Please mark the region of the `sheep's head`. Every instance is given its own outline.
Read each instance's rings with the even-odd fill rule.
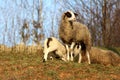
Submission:
[[[68,11],[63,14],[63,19],[70,21],[72,21],[76,20],[76,18],[77,14],[71,11]]]

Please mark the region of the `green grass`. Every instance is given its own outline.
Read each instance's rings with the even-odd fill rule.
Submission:
[[[107,49],[112,51],[115,52],[120,55],[120,51],[119,50],[120,48],[112,47],[108,47]]]
[[[92,80],[119,80],[120,78],[120,67],[118,66],[106,66],[98,64],[91,64],[89,65],[86,63],[79,64],[75,62],[64,62],[60,60],[52,60],[54,61],[48,60],[47,62],[43,63],[42,61],[42,57],[43,55],[41,53],[37,54],[33,53],[35,54],[16,53],[0,53],[0,80],[87,80],[85,79]]]
[[[120,47],[97,47],[99,48],[107,50],[110,50],[118,54],[119,56],[120,54]]]

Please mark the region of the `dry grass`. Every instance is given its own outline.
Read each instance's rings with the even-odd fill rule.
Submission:
[[[29,54],[27,54],[23,52],[16,53],[9,51],[11,52],[0,52],[0,80],[120,80],[120,67],[116,66],[106,66],[98,64],[93,64],[89,65],[84,63],[83,64],[79,64],[76,62],[77,63],[71,62],[67,63],[60,60],[52,60],[54,61],[49,60],[48,62],[44,63],[43,64],[42,59],[43,53],[41,52],[43,51]]]
[[[42,52],[43,48],[42,45],[33,45],[27,46],[23,44],[18,44],[12,47],[9,47],[5,45],[0,45],[0,52],[3,53],[1,52],[6,53],[10,52],[9,53],[11,52],[12,53],[27,53],[25,54],[33,53]]]

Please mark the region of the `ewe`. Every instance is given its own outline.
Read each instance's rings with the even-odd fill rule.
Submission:
[[[87,56],[89,65],[91,63],[90,61],[90,57],[89,53],[90,55],[91,43],[91,35],[87,27],[84,25],[76,21],[76,18],[77,14],[72,12],[73,11],[68,11],[66,12],[62,15],[62,17],[59,29],[59,36],[61,40],[62,40],[66,47],[67,51],[67,59],[69,62],[69,54],[71,51],[71,61],[73,61],[73,55],[72,57],[73,52],[73,48],[75,45],[75,43],[80,43],[80,46],[82,42],[83,43],[85,44],[85,48],[82,50],[86,52],[85,53]],[[81,63],[81,59],[79,59],[79,63]],[[70,48],[69,50],[69,46],[70,44]],[[82,46],[81,47],[82,49]]]

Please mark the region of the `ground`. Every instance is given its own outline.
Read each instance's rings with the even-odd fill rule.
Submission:
[[[91,64],[89,65],[86,63],[79,64],[74,62],[64,62],[60,60],[50,60],[44,63],[43,64],[42,57],[43,53],[32,53],[28,54],[24,53],[4,52],[0,52],[0,80],[120,80],[120,67],[118,66],[106,66],[98,64]]]

